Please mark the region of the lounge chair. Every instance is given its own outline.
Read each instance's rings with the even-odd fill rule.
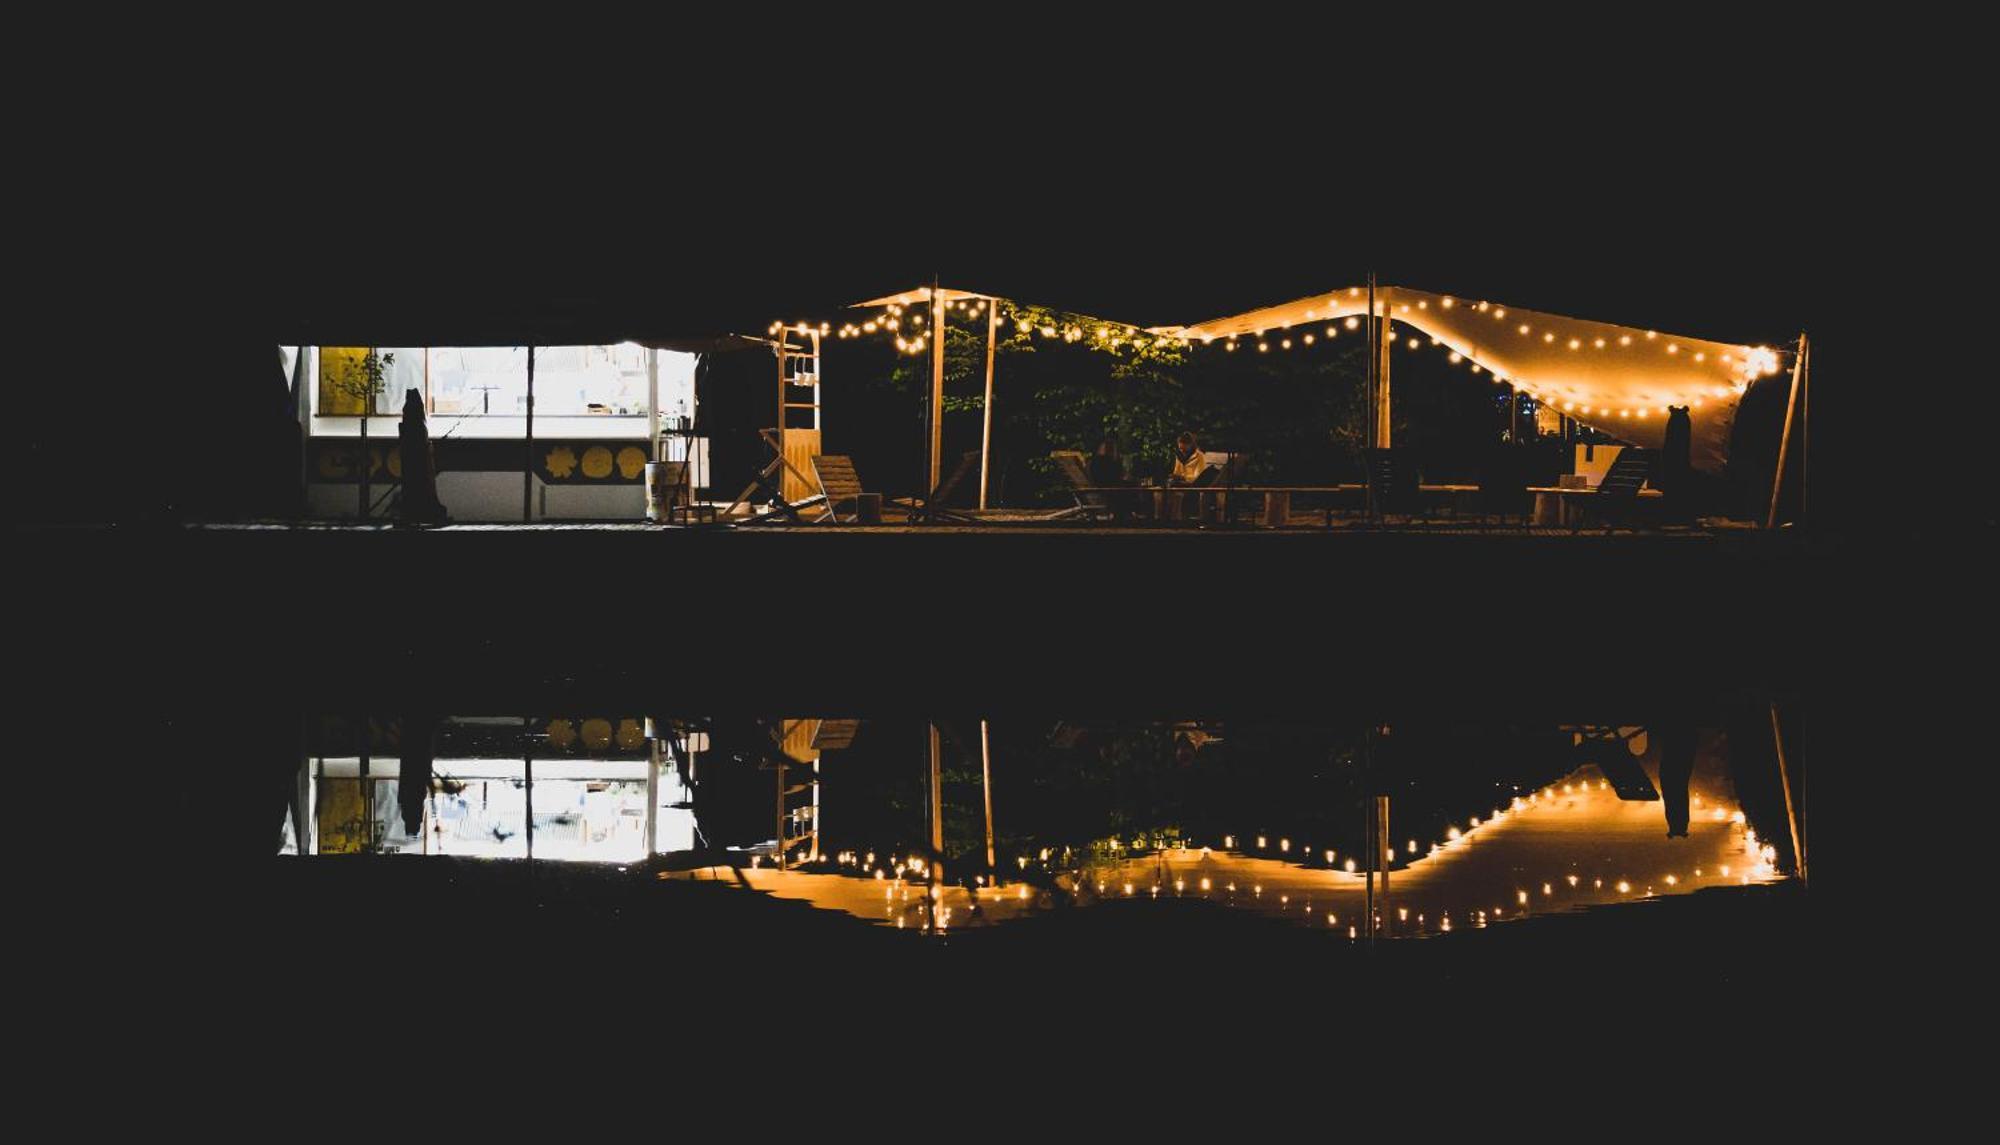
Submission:
[[[977,465],[981,457],[980,451],[972,450],[963,452],[954,468],[920,504],[899,499],[891,503],[908,509],[911,524],[934,520],[945,520],[960,523],[977,523],[979,518],[947,508],[946,504],[956,489]]]
[[[1592,513],[1608,532],[1619,525],[1636,531],[1642,523],[1639,491],[1651,475],[1653,458],[1650,451],[1637,448],[1627,448],[1620,451],[1598,486],[1596,495],[1588,499]]]
[[[1074,506],[1056,512],[1043,519],[1054,520],[1080,517],[1095,520],[1109,519],[1117,515],[1112,499],[1114,494],[1092,490],[1084,453],[1072,450],[1056,450],[1050,454],[1067,489],[1075,501]]]

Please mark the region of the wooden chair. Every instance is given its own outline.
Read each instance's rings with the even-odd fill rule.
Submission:
[[[828,512],[824,519],[838,523],[842,521],[841,509],[843,505],[847,507],[846,521],[851,522],[857,519],[857,503],[864,490],[852,459],[843,455],[812,455],[811,462],[815,479],[824,497]]]
[[[1651,475],[1654,460],[1650,451],[1637,448],[1627,448],[1620,451],[1598,486],[1596,495],[1587,499],[1593,514],[1607,531],[1619,526],[1636,531],[1642,525],[1639,492]]]
[[[1093,519],[1107,519],[1116,515],[1110,494],[1087,490],[1091,484],[1083,452],[1070,450],[1055,450],[1049,455],[1057,467],[1057,471],[1075,501],[1074,506],[1057,512],[1044,519],[1052,520],[1082,517]]]

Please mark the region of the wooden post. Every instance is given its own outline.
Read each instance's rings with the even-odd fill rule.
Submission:
[[[1807,353],[1807,338],[1803,332],[1799,338],[1788,396],[1776,467],[1773,477],[1771,497],[1765,525],[1767,529],[1775,528],[1794,415]]]
[[[993,386],[998,314],[997,299],[988,299],[989,318],[985,370],[985,389],[982,409],[983,417],[978,508],[983,511],[988,506],[988,485],[993,402]]]
[[[1772,700],[1769,705],[1771,727],[1786,808],[1787,822],[1800,881],[1809,884],[1806,849],[1802,820],[1797,813],[1776,700]]]
[[[660,428],[657,350],[649,347],[646,351],[647,383],[648,387],[647,401],[649,436],[648,458],[656,462],[666,460],[660,448]]]
[[[980,725],[982,764],[982,790],[984,799],[986,860],[989,876],[995,876],[996,866],[990,775],[990,739],[988,722],[982,718]],[[991,880],[997,885],[997,876]]]
[[[1369,348],[1365,366],[1365,402],[1364,409],[1365,431],[1364,439],[1367,446],[1373,446],[1376,437],[1375,418],[1376,404],[1376,369],[1378,361],[1374,348],[1377,342],[1375,284],[1375,277],[1372,271],[1368,277],[1368,310],[1364,330],[1364,336]]]
[[[534,470],[534,407],[535,349],[532,345],[527,347],[525,451],[523,498],[523,523],[532,521],[532,501]]]
[[[935,491],[940,479],[943,380],[944,374],[945,310],[941,291],[934,281],[931,294],[932,328],[932,373],[928,477],[928,481],[924,494],[927,501],[930,492]]]
[[[295,414],[298,421],[299,467],[298,475],[299,479],[298,500],[294,511],[301,517],[308,515],[309,503],[308,497],[312,471],[310,456],[311,398],[308,394],[305,367],[307,346],[297,346],[291,386]]]
[[[1385,300],[1375,347],[1371,351],[1378,356],[1375,371],[1375,447],[1389,449],[1392,444],[1390,355],[1395,335]]]

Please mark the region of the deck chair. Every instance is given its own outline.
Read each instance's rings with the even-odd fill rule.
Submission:
[[[843,455],[813,455],[810,460],[816,482],[825,500],[828,512],[821,520],[839,523],[856,521],[858,514],[858,499],[865,492],[851,457]]]
[[[1653,458],[1649,450],[1627,448],[1620,451],[1598,486],[1597,494],[1588,500],[1593,514],[1607,531],[1619,526],[1636,531],[1642,523],[1638,492],[1651,475]]]
[[[919,503],[898,499],[892,503],[908,509],[910,523],[921,523],[926,521],[945,520],[960,523],[977,523],[979,519],[968,514],[947,509],[946,503],[958,487],[977,465],[982,454],[977,449],[963,452],[956,465],[930,494]]]
[[[1092,483],[1089,478],[1083,452],[1070,450],[1056,450],[1050,454],[1064,485],[1076,503],[1049,516],[1045,520],[1080,518],[1096,520],[1108,519],[1116,516],[1116,508],[1111,502],[1111,494],[1086,490]]]

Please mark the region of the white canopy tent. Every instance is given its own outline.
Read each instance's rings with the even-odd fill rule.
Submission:
[[[1395,286],[1376,287],[1377,314],[1414,329],[1451,355],[1578,421],[1641,447],[1661,448],[1671,405],[1688,407],[1691,425],[1691,461],[1696,469],[1719,471],[1725,462],[1738,401],[1751,382],[1779,369],[1775,351],[1587,320]],[[1336,337],[1350,334],[1349,318],[1365,323],[1370,308],[1367,288],[1352,287],[1184,327],[1155,328],[1158,333],[1200,343],[1256,337],[1269,332],[1326,325]]]

